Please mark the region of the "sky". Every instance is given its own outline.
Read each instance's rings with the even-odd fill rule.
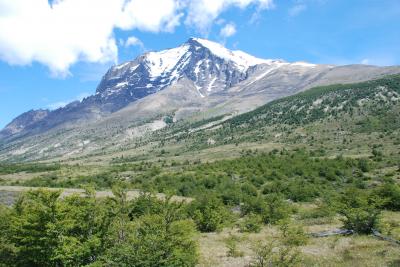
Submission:
[[[131,60],[147,51],[156,51],[178,46],[192,37],[206,38],[220,43],[231,49],[238,49],[261,58],[331,64],[345,64],[400,65],[400,0],[0,0],[0,129],[21,113],[34,109],[54,109],[94,93],[101,78],[110,66]]]

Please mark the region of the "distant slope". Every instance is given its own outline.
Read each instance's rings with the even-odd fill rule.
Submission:
[[[383,118],[389,116],[389,113],[393,107],[399,104],[400,98],[400,75],[395,75],[380,79],[359,83],[345,85],[341,84],[335,85],[316,87],[298,94],[273,101],[250,112],[237,116],[226,122],[229,126],[237,127],[243,124],[253,125],[255,127],[261,124],[273,124],[278,123],[303,125],[318,120],[329,117],[339,119],[342,113],[354,115],[374,115]]]

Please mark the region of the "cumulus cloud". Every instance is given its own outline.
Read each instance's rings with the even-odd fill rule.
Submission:
[[[133,28],[137,28],[143,30],[155,32],[162,31],[172,31],[175,27],[179,25],[179,21],[183,14],[181,10],[184,5],[182,1],[176,0],[127,0],[123,6],[123,10],[117,19],[116,23],[118,27],[124,30],[128,30]],[[110,3],[115,0],[109,0]]]
[[[243,9],[247,7],[252,4],[257,6],[257,10],[267,9],[273,6],[273,0],[196,0],[189,3],[188,7],[187,16],[185,21],[186,25],[194,26],[203,34],[207,34],[212,24],[218,17],[221,13],[230,7],[235,6]]]
[[[157,32],[170,30],[177,25],[179,16],[177,2],[173,0],[133,0],[129,1],[121,0],[56,0],[50,6],[47,0],[0,0],[0,58],[10,64],[23,65],[36,61],[48,66],[54,75],[68,75],[68,68],[74,63],[80,60],[90,62],[108,62],[117,60],[118,49],[113,33],[113,28],[119,28],[124,30],[135,29]]]
[[[144,50],[144,46],[143,42],[136,37],[135,36],[131,36],[129,37],[128,37],[126,41],[122,44],[126,47],[137,46],[139,46],[141,50]]]
[[[232,36],[236,33],[236,27],[234,23],[227,23],[220,31],[220,36],[224,39],[225,39]]]
[[[52,0],[50,5],[48,0],[0,0],[0,59],[14,65],[26,65],[37,62],[47,66],[54,75],[61,76],[68,76],[70,66],[78,61],[94,63],[116,62],[118,57],[118,48],[114,33],[114,29],[127,30],[135,29],[140,31],[157,32],[172,32],[184,20],[186,25],[195,28],[203,34],[207,32],[214,21],[216,21],[221,13],[230,7],[246,8],[251,5],[255,6],[259,10],[270,8],[273,4],[272,0]],[[233,34],[231,29],[225,33]]]

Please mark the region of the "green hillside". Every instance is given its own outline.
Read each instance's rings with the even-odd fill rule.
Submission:
[[[311,150],[316,147],[336,151],[342,149],[353,149],[357,147],[365,147],[365,140],[371,138],[375,135],[384,136],[379,138],[386,143],[389,139],[397,144],[400,140],[396,134],[400,127],[400,75],[395,75],[379,79],[356,84],[336,85],[317,87],[298,94],[271,102],[250,112],[239,115],[224,121],[220,117],[192,123],[175,124],[166,129],[156,132],[150,140],[163,140],[162,144],[177,144],[187,146],[186,150],[195,150],[230,144],[255,143],[276,143],[286,146],[295,144],[308,146]],[[343,143],[334,147],[339,142]],[[353,144],[344,145],[349,142]]]

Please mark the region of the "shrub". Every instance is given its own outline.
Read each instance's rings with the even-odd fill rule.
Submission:
[[[286,267],[296,266],[300,263],[302,259],[302,255],[298,247],[307,243],[308,238],[305,234],[301,226],[295,226],[287,220],[282,220],[280,223],[280,227],[281,235],[278,241],[257,242],[253,245],[252,249],[254,253],[253,261],[251,262],[250,266],[257,267],[265,267],[269,266]]]
[[[302,257],[301,253],[298,248],[291,246],[287,246],[270,241],[268,242],[258,242],[251,248],[254,253],[253,259],[249,266],[253,267],[267,267],[271,266],[282,267],[290,267],[295,266],[300,263]]]
[[[283,199],[280,195],[276,194],[270,194],[266,196],[265,201],[266,206],[264,211],[262,215],[264,223],[267,223],[274,224],[281,220],[288,218],[292,210],[289,203]]]
[[[259,233],[261,230],[262,221],[262,217],[260,215],[251,213],[251,214],[248,215],[244,217],[243,221],[239,224],[240,231],[242,232],[246,232]]]
[[[385,183],[376,189],[376,194],[380,197],[384,199],[385,199],[384,208],[395,211],[400,211],[400,186],[392,181],[386,181]]]
[[[192,221],[177,221],[167,224],[162,215],[145,215],[133,223],[132,230],[124,242],[120,242],[109,248],[101,261],[107,266],[125,266],[129,267],[150,266],[195,266],[197,262],[197,246],[193,239],[193,235],[195,232],[195,227]]]
[[[378,222],[379,217],[381,213],[381,206],[383,205],[383,201],[365,190],[357,189],[353,188],[348,190],[340,197],[339,212],[343,216],[342,220],[346,229],[352,230],[358,233],[363,234],[367,234],[371,233],[376,226]]]
[[[225,243],[228,250],[227,252],[227,256],[230,257],[241,257],[244,255],[242,251],[238,250],[237,246],[239,242],[240,244],[241,238],[235,235],[230,234],[228,238],[225,239]]]
[[[365,159],[359,159],[358,164],[359,169],[363,172],[367,172],[371,169],[370,168],[368,161]]]
[[[202,232],[212,232],[221,230],[223,226],[229,219],[229,213],[225,206],[223,205],[222,201],[215,197],[205,198],[205,197],[198,200],[194,200],[190,205],[188,211],[189,214],[196,224],[198,229]]]
[[[298,225],[294,225],[290,223],[286,220],[280,222],[280,227],[279,227],[282,234],[283,245],[284,244],[288,246],[299,246],[307,244],[308,238],[304,231],[302,227]]]

